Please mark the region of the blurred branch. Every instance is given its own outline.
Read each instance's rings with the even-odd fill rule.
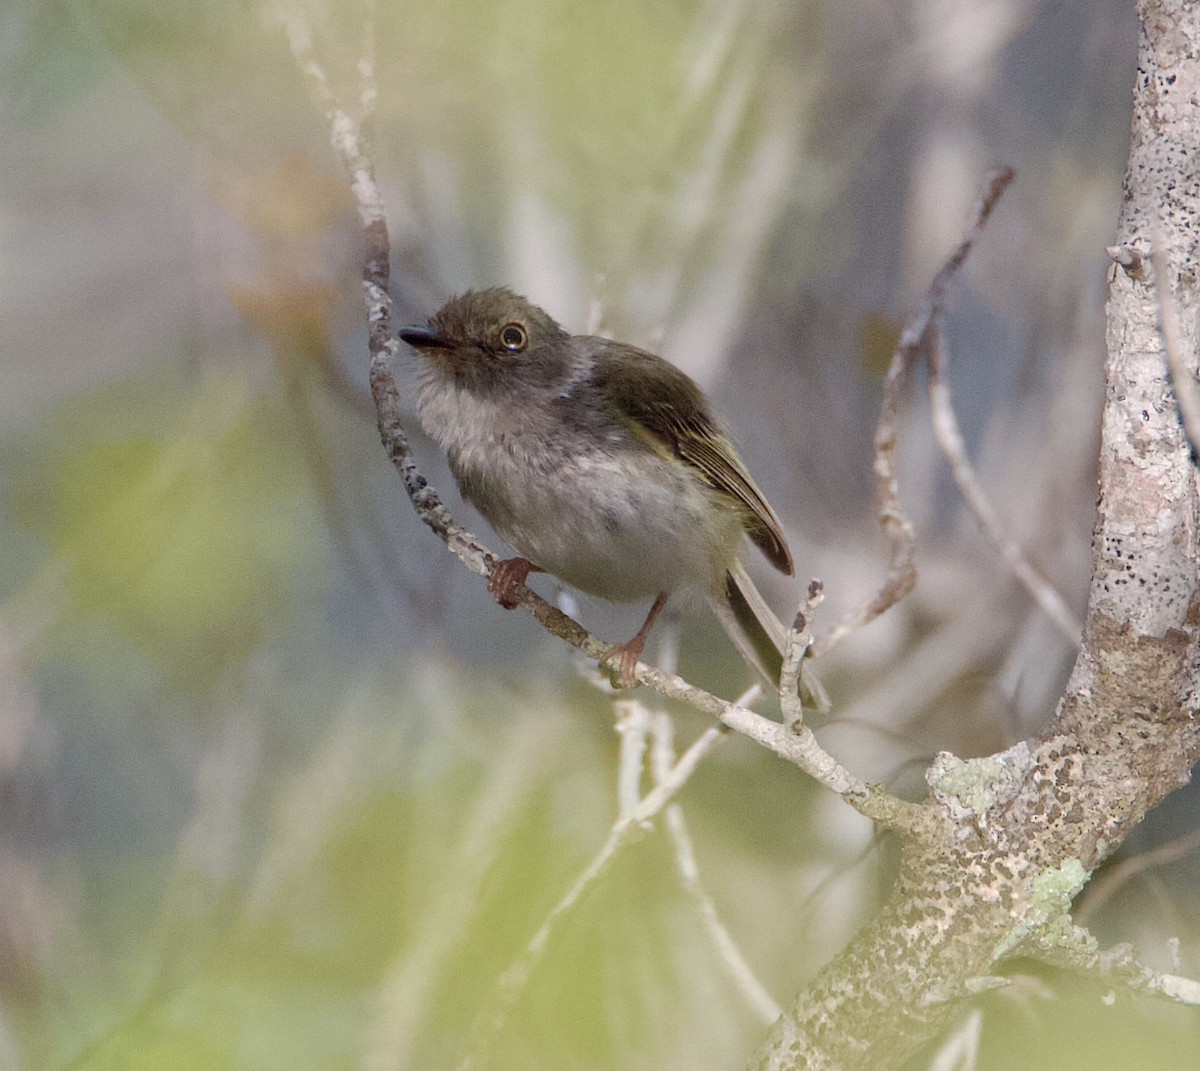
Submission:
[[[981,1011],[976,1008],[968,1012],[961,1021],[946,1037],[929,1064],[930,1071],[974,1071],[977,1066],[979,1045],[982,1030],[983,1016]]]
[[[618,818],[622,819],[633,813],[640,800],[640,789],[651,719],[650,710],[640,700],[620,699],[614,703],[616,717],[615,728],[620,740],[617,788]]]
[[[521,953],[499,979],[493,997],[472,1026],[466,1055],[458,1071],[469,1071],[486,1066],[492,1043],[504,1028],[555,934],[581,901],[584,895],[607,871],[625,845],[648,830],[651,822],[686,784],[701,761],[724,735],[719,727],[713,726],[705,730],[647,795],[632,809],[617,819],[598,853],[579,875],[561,900],[550,910],[542,924]]]
[[[490,757],[441,881],[436,883],[431,906],[412,941],[386,966],[371,1027],[365,1064],[369,1071],[393,1071],[414,1066],[414,1055],[419,1050],[420,1026],[430,1016],[470,923],[477,918],[487,882],[505,845],[504,830],[513,828],[516,815],[540,781],[532,773],[553,751],[552,738],[535,719],[522,716],[498,752]]]
[[[945,377],[946,346],[940,324],[935,324],[930,333],[927,362],[929,392],[933,430],[965,502],[984,532],[1001,553],[1013,574],[1061,632],[1075,646],[1079,645],[1080,625],[1055,587],[1033,567],[1018,545],[1005,531],[985,494],[967,454]]]
[[[716,907],[704,885],[681,804],[672,803],[666,808],[665,827],[674,849],[675,862],[681,881],[733,982],[766,1026],[780,1017],[781,1009],[754,973],[718,914]],[[662,784],[670,777],[676,760],[673,736],[673,720],[666,711],[656,711],[651,717],[651,729],[653,736],[652,763],[656,784]]]
[[[1035,943],[1027,952],[1035,958],[1055,967],[1097,977],[1104,981],[1118,985],[1131,992],[1163,998],[1181,1004],[1200,1006],[1200,981],[1172,973],[1158,973],[1141,963],[1132,945],[1122,944],[1105,951],[1098,950],[1095,939],[1082,928],[1076,927],[1071,931],[1057,933],[1049,940]]]
[[[878,592],[862,606],[849,612],[830,632],[816,642],[814,653],[818,656],[825,654],[845,637],[861,629],[898,602],[914,588],[918,574],[914,563],[915,531],[900,502],[895,460],[899,418],[912,373],[926,353],[945,303],[945,293],[970,254],[999,199],[1015,175],[1011,168],[1001,168],[989,175],[968,232],[935,275],[920,304],[910,316],[903,329],[884,380],[880,415],[874,438],[874,468],[877,516],[889,543],[890,560],[887,577]]]
[[[1165,242],[1161,220],[1153,220],[1151,260],[1161,316],[1161,326],[1164,348],[1183,425],[1194,457],[1200,457],[1200,394],[1195,371],[1188,368],[1184,357],[1185,347],[1179,328],[1179,314],[1172,289],[1163,247]]]
[[[1085,924],[1098,912],[1109,899],[1132,880],[1148,871],[1181,859],[1200,849],[1200,828],[1186,835],[1174,839],[1154,849],[1139,853],[1123,860],[1106,871],[1090,885],[1076,915],[1081,924]]]
[[[719,726],[706,729],[678,760],[674,756],[672,722],[667,712],[652,713],[636,700],[621,701],[618,729],[622,739],[620,770],[621,810],[601,849],[551,911],[520,954],[499,979],[492,998],[471,1029],[467,1053],[458,1071],[470,1071],[487,1065],[494,1040],[504,1028],[556,933],[589,891],[609,869],[622,849],[642,835],[688,782],[703,759],[725,735]],[[780,1010],[757,980],[722,923],[702,884],[681,809],[675,804],[668,809],[667,828],[675,848],[676,863],[684,883],[738,988],[767,1024],[776,1018]],[[636,772],[640,772],[648,731],[653,737],[652,766],[656,786],[646,795],[631,802],[628,796],[637,792]],[[752,702],[757,685],[739,699],[738,704]]]
[[[716,907],[704,886],[681,804],[672,801],[665,810],[665,828],[674,849],[674,860],[682,883],[731,978],[748,1003],[768,1026],[779,1016],[781,1009],[757,978],[719,916]],[[669,781],[676,763],[673,719],[666,710],[651,711],[644,703],[633,700],[619,700],[617,704],[617,730],[621,737],[618,791],[621,818],[632,813],[639,803],[640,783],[648,736],[652,736],[651,765],[656,786]],[[659,640],[659,656],[665,668],[674,669],[677,658],[678,628],[665,626]],[[738,706],[748,707],[755,701],[762,688],[755,684],[736,700]],[[786,677],[781,686],[785,693],[789,687]],[[798,681],[792,680],[792,694]]]

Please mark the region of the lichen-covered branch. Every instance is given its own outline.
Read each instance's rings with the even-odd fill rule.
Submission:
[[[882,913],[804,990],[771,1032],[752,1064],[760,1069],[893,1069],[948,1022],[951,1014],[1007,956],[1033,948],[1080,947],[1081,933],[1070,918],[1069,905],[1092,871],[1162,797],[1187,782],[1200,753],[1200,574],[1197,547],[1200,507],[1196,474],[1168,373],[1155,290],[1133,254],[1111,272],[1099,506],[1093,540],[1093,575],[1082,647],[1054,720],[1040,738],[987,758],[966,761],[943,755],[930,770],[927,819],[905,837],[900,877]],[[1147,256],[1153,220],[1164,220],[1164,253],[1191,377],[1195,376],[1200,280],[1192,268],[1200,257],[1200,114],[1200,9],[1195,2],[1143,3],[1132,144],[1116,244]]]

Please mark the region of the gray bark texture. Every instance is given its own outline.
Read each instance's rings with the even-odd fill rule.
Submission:
[[[764,1070],[898,1068],[917,1047],[935,1037],[970,995],[995,983],[991,973],[1013,955],[1031,955],[1089,970],[1109,963],[1089,935],[1072,923],[1068,907],[1093,870],[1164,796],[1187,783],[1200,751],[1200,578],[1196,564],[1200,506],[1196,464],[1182,426],[1160,326],[1163,309],[1150,267],[1152,246],[1170,284],[1187,375],[1179,390],[1196,390],[1200,187],[1200,3],[1143,0],[1131,148],[1116,239],[1121,254],[1109,277],[1106,377],[1091,585],[1082,648],[1055,716],[1040,737],[986,758],[962,761],[943,753],[926,775],[931,789],[919,820],[904,830],[901,872],[884,910],[808,985],[774,1027],[751,1065]],[[1144,975],[1132,969],[1122,976],[1133,985]]]

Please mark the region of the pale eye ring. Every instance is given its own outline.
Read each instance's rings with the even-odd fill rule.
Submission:
[[[524,350],[528,343],[528,336],[526,330],[520,323],[512,322],[502,327],[499,333],[499,341],[504,349],[516,353]]]

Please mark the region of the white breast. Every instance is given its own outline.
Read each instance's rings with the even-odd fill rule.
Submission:
[[[580,590],[615,601],[631,601],[688,588],[709,593],[718,591],[726,568],[741,546],[742,520],[729,501],[703,485],[682,462],[661,458],[649,451],[607,446],[563,426],[558,418],[539,419],[535,408],[487,401],[466,390],[449,390],[441,383],[422,389],[418,404],[422,423],[447,451],[466,493],[499,534],[517,553]]]

